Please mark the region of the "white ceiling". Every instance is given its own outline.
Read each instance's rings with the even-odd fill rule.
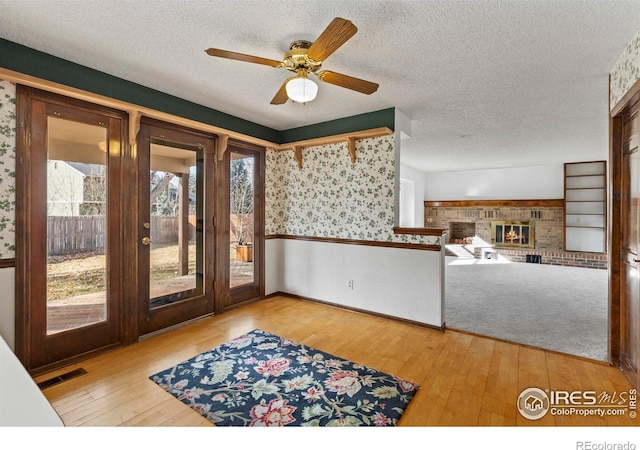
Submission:
[[[519,1],[283,0],[163,0],[101,1],[43,0],[0,0],[0,37],[272,128],[282,130],[396,106],[412,120],[412,138],[402,142],[402,162],[425,171],[443,171],[530,166],[606,158],[608,145],[608,74],[640,25],[640,1],[595,0]],[[261,65],[210,57],[203,50],[212,47],[279,60],[294,39],[314,40],[335,16],[350,19],[359,32],[325,61],[322,68],[380,83],[379,91],[369,96],[321,82],[317,100],[307,104],[270,105],[270,101],[290,72]]]

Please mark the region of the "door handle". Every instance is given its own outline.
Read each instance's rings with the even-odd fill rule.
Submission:
[[[142,244],[146,246],[150,245],[152,242],[150,238],[148,237],[143,237],[141,241]]]

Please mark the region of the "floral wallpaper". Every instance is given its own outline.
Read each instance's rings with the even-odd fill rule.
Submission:
[[[266,235],[280,234],[345,239],[431,244],[440,245],[439,236],[394,235],[395,142],[393,135],[360,140],[356,142],[357,159],[355,165],[351,162],[346,142],[303,149],[303,167],[299,169],[293,151],[266,150]],[[0,259],[15,258],[15,138],[16,126],[15,113],[16,89],[14,84],[0,79]]]
[[[306,148],[302,152],[302,168],[298,167],[293,151],[266,150],[266,216],[265,231],[267,235],[290,235],[359,240],[439,244],[439,238],[431,236],[394,235],[395,142],[393,136],[356,140],[356,163],[352,165],[346,142]]]
[[[610,110],[612,110],[626,93],[640,77],[640,31],[638,31],[626,48],[616,64],[610,74]]]
[[[14,84],[0,79],[0,259],[11,259],[15,257],[15,172],[16,122],[15,109],[16,99],[16,88]]]

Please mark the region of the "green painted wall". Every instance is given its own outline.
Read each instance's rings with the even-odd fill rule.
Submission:
[[[387,109],[329,121],[307,126],[281,131],[281,143],[293,142],[327,136],[341,134],[368,129],[387,127],[394,130],[395,108],[389,108]]]
[[[119,100],[150,108],[185,118],[231,130],[254,137],[272,141],[280,138],[276,130],[190,102],[102,72],[5,40],[0,39],[0,66],[11,70]]]

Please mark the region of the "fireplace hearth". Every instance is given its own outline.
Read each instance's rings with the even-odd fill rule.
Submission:
[[[449,237],[448,242],[451,244],[469,244],[473,242],[473,238],[476,234],[476,227],[475,223],[471,222],[449,222]]]

